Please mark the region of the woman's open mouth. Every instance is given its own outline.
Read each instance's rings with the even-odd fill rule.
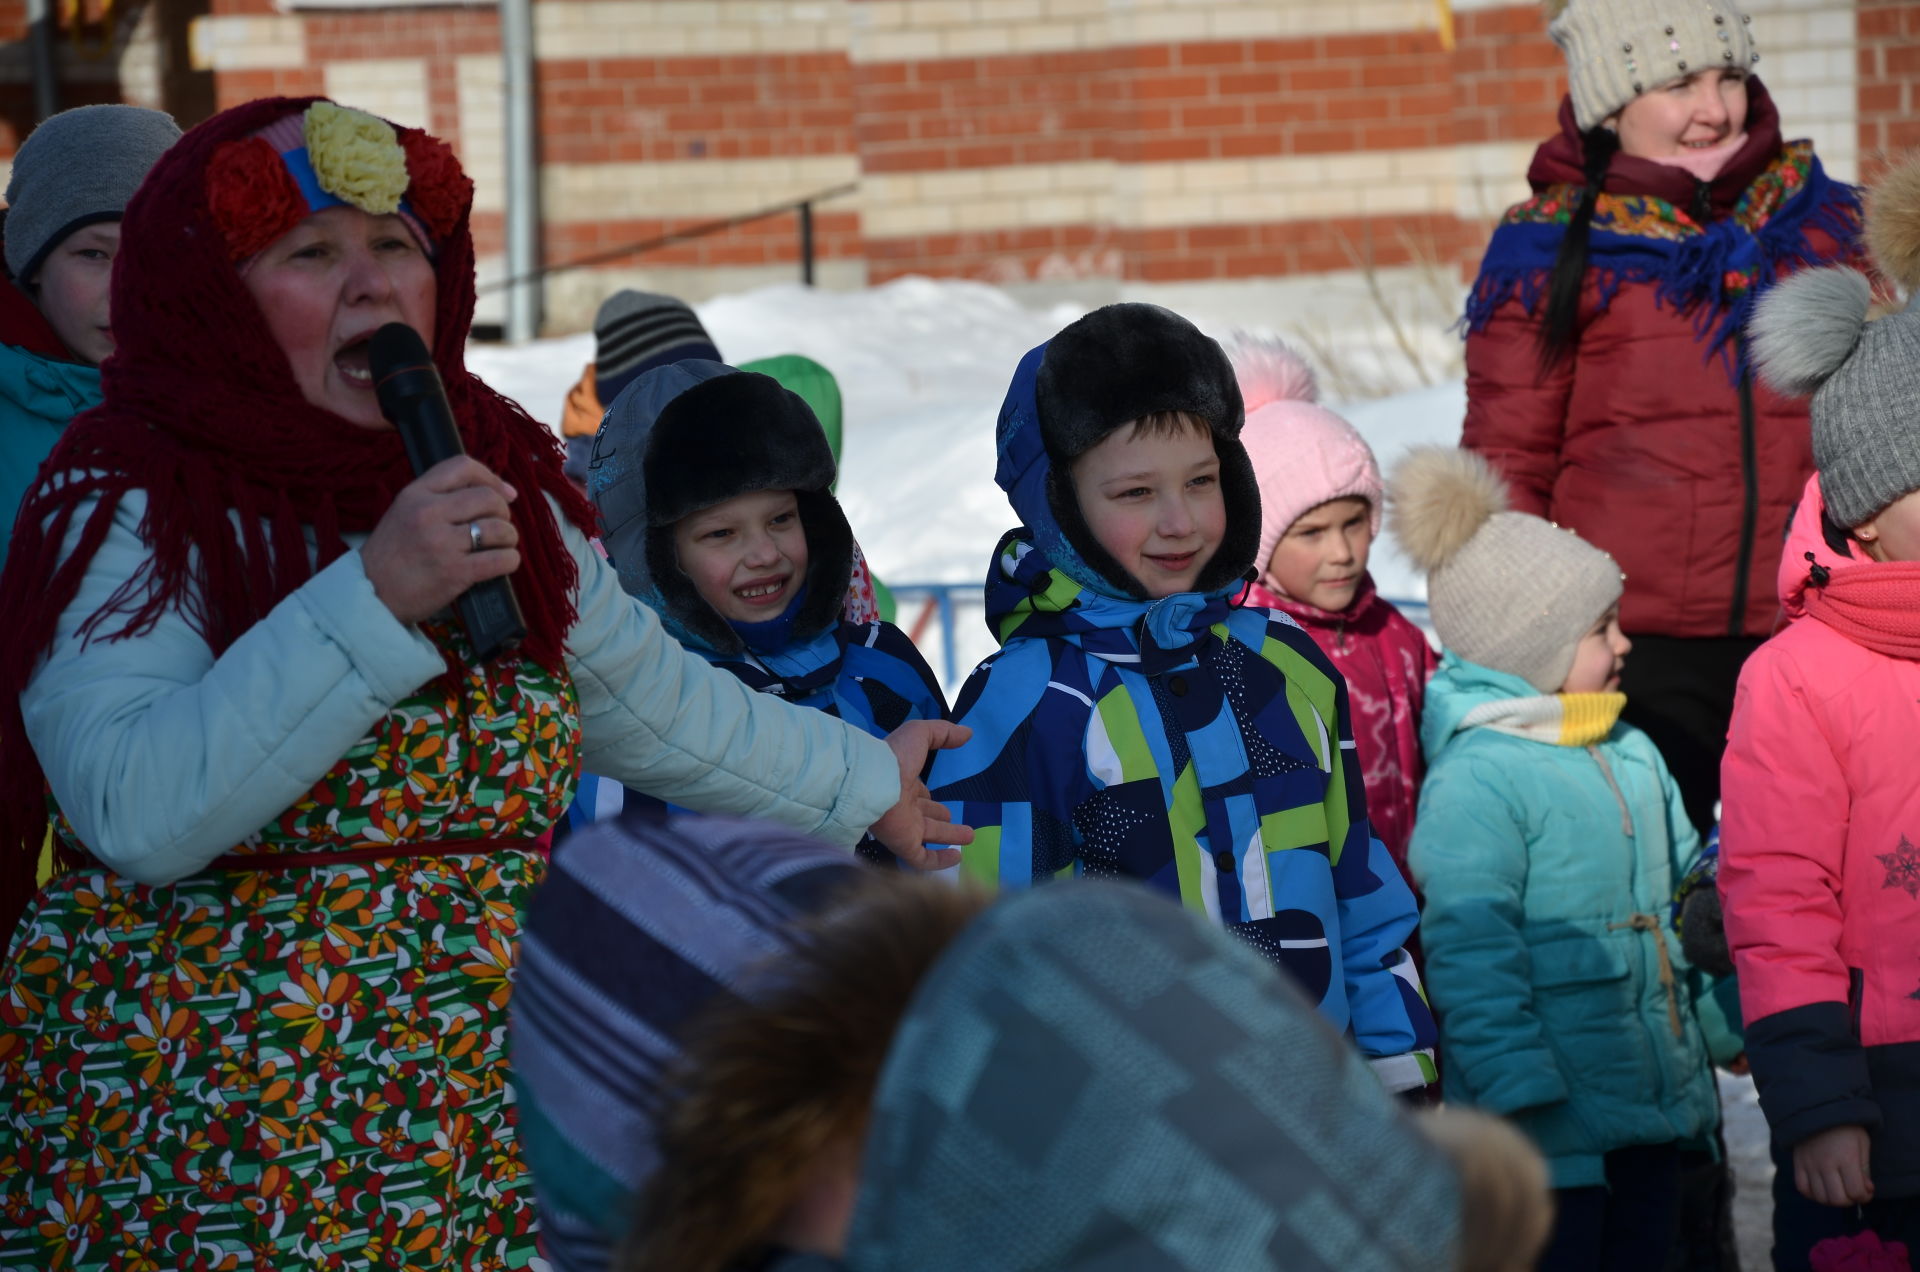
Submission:
[[[343,345],[334,355],[333,364],[342,379],[355,386],[371,388],[373,384],[369,358],[370,336],[361,336]]]

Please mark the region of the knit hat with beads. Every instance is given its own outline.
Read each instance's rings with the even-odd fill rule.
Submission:
[[[1598,125],[1642,93],[1685,76],[1712,69],[1748,71],[1760,58],[1753,41],[1749,17],[1728,0],[1547,0],[1548,33],[1567,58],[1570,93],[1578,126],[1584,131]]]
[[[1876,295],[1870,279],[1849,267],[1800,271],[1762,294],[1748,329],[1755,365],[1762,378],[1779,393],[1811,397],[1812,448],[1828,516],[1842,528],[1862,525],[1902,496],[1920,489],[1920,310],[1911,308],[1869,322]],[[1920,293],[1920,158],[1889,173],[1874,187],[1867,207],[1866,240],[1877,267],[1911,296]]]
[[[29,283],[50,251],[73,232],[89,224],[120,220],[128,203],[153,165],[182,135],[172,116],[155,110],[116,104],[82,106],[55,114],[36,127],[16,153],[6,191],[5,262],[14,279]]]
[[[1538,517],[1509,510],[1506,485],[1482,457],[1469,451],[1432,446],[1412,449],[1396,467],[1388,484],[1393,532],[1414,565],[1428,572],[1430,616],[1443,645],[1465,660],[1522,678],[1542,693],[1557,693],[1570,671],[1578,643],[1622,596],[1622,575],[1611,557],[1573,533]]]
[[[648,370],[684,360],[723,361],[708,333],[689,305],[675,297],[624,289],[609,297],[598,310],[593,328],[596,340],[595,381],[600,402],[610,405],[622,390]]]
[[[1318,404],[1317,380],[1305,361],[1284,343],[1271,339],[1242,339],[1229,351],[1247,415],[1241,438],[1251,460],[1260,492],[1261,526],[1256,567],[1264,576],[1275,547],[1296,519],[1317,506],[1342,497],[1367,500],[1375,535],[1381,526],[1382,479],[1372,450],[1349,422]]]

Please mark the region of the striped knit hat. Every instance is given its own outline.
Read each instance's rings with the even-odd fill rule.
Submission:
[[[744,972],[793,948],[792,923],[822,910],[859,875],[853,856],[771,823],[728,818],[638,813],[598,824],[567,840],[530,908],[522,939],[512,1004],[510,1047],[523,1153],[532,1171],[544,1244],[558,1272],[605,1270],[633,1222],[632,1208],[660,1163],[656,1139],[667,1077],[681,1052],[682,1031],[709,1004],[732,996]]]
[[[646,370],[691,358],[717,362],[724,361],[701,322],[685,302],[675,297],[623,289],[607,299],[597,312],[594,328],[596,342],[595,377],[599,401],[610,405],[623,389]]]

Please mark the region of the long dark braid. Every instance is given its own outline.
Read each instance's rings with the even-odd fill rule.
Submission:
[[[1540,371],[1544,374],[1553,369],[1571,350],[1575,342],[1579,304],[1587,270],[1591,224],[1608,168],[1620,145],[1614,130],[1598,125],[1582,133],[1584,186],[1558,250],[1549,281],[1548,302],[1539,335]]]

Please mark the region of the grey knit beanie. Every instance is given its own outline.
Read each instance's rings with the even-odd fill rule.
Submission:
[[[1434,446],[1415,448],[1395,467],[1388,488],[1390,528],[1411,560],[1429,574],[1429,606],[1434,627],[1444,646],[1468,661],[1522,678],[1542,693],[1557,692],[1570,672],[1578,642],[1622,595],[1622,575],[1611,557],[1573,533],[1538,517],[1508,510],[1506,484],[1481,456],[1469,451]]]
[[[1728,0],[1548,0],[1549,34],[1567,58],[1570,93],[1578,126],[1584,131],[1602,122],[1642,93],[1692,73],[1713,69],[1748,71],[1760,59],[1750,31],[1750,18]]]
[[[17,151],[6,190],[5,263],[16,281],[30,282],[46,255],[72,232],[92,223],[118,220],[149,170],[182,134],[172,117],[159,111],[124,105],[89,105],[55,114],[36,127]]]
[[[1765,382],[1786,395],[1811,396],[1812,450],[1829,516],[1842,527],[1860,526],[1903,495],[1920,489],[1920,313],[1910,309],[1869,323],[1873,283],[1852,268],[1836,267],[1802,272],[1769,289],[1760,300],[1748,328],[1756,367]]]
[[[1875,299],[1872,281],[1852,268],[1836,267],[1796,273],[1763,293],[1747,329],[1755,366],[1763,380],[1783,395],[1810,396],[1813,452],[1828,515],[1847,529],[1863,524],[1902,496],[1920,489],[1920,312],[1910,309],[1869,322]],[[1915,157],[1877,181],[1868,200],[1865,237],[1876,266],[1911,296],[1920,293],[1920,159]]]
[[[596,389],[601,403],[610,405],[620,392],[647,370],[684,360],[723,361],[709,334],[691,308],[679,298],[627,289],[615,293],[601,305],[593,325],[596,339],[595,375]]]

